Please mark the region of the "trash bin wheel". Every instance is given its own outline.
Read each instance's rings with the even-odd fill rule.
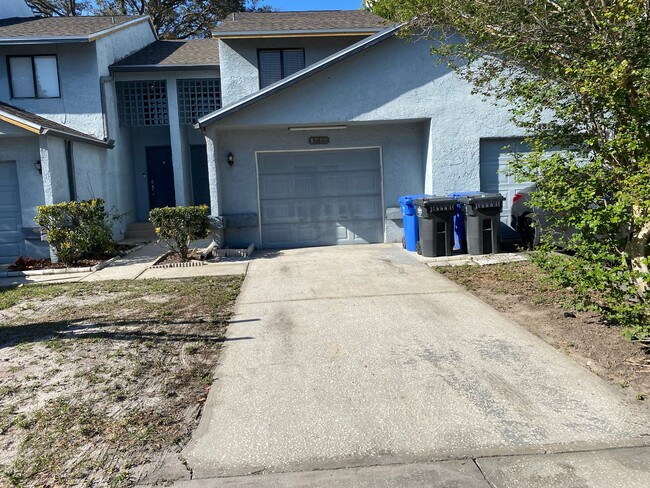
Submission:
[[[404,236],[402,238],[402,246],[405,250],[406,248],[406,240]]]
[[[422,250],[420,241],[417,241],[416,248],[416,250],[417,254],[422,255]]]

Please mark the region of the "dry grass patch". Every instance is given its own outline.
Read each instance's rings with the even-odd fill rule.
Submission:
[[[240,276],[169,281],[133,281],[36,286],[0,290],[0,453],[0,485],[14,486],[131,485],[142,479],[165,457],[180,450],[196,425],[209,388],[226,326],[242,280]]]

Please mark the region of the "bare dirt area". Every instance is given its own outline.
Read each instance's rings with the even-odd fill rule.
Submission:
[[[175,457],[188,440],[200,417],[202,406],[213,380],[212,374],[242,279],[238,276],[168,281],[151,280],[0,288],[0,474],[0,486],[129,486],[142,480],[168,458]]]
[[[650,393],[650,351],[641,344],[629,341],[622,336],[621,328],[609,325],[595,312],[576,310],[577,298],[571,290],[561,288],[549,280],[542,270],[528,262],[486,266],[468,266],[441,268],[436,270],[464,287],[519,324],[600,376],[615,383],[625,390],[627,395],[636,400],[645,400]]]

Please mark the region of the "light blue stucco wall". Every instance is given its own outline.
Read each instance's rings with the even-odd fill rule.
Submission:
[[[0,99],[20,108],[86,133],[100,138],[104,137],[101,103],[99,92],[99,82],[94,44],[55,44],[51,45],[3,46],[0,55]],[[10,93],[6,57],[10,55],[38,55],[40,54],[57,55],[61,97],[48,99],[29,99],[11,98]]]
[[[422,192],[424,178],[423,123],[418,121],[398,124],[356,125],[344,130],[299,131],[295,132],[285,129],[220,131],[216,139],[223,204],[222,215],[258,213],[257,179],[256,172],[256,151],[301,150],[325,150],[362,147],[381,147],[382,151],[385,206],[397,207],[397,198],[403,193]],[[228,228],[226,237],[228,246],[255,244],[260,246],[259,227],[255,225],[241,228]],[[325,146],[309,146],[308,138],[314,135],[327,135],[331,142]],[[401,240],[401,234],[395,234],[394,223],[387,221],[387,241]],[[226,156],[230,151],[235,156],[235,164],[231,167],[226,164]]]
[[[0,122],[0,161],[15,161],[16,165],[21,206],[22,228],[29,228],[36,227],[34,220],[37,205],[43,205],[45,201],[42,176],[35,168],[34,163],[40,159],[38,136],[32,135],[27,136],[24,132],[13,128],[4,122]],[[34,238],[22,241],[22,255],[36,258],[49,257],[49,248],[46,244],[42,244],[35,233]]]
[[[471,93],[471,87],[432,57],[427,42],[407,43],[404,39],[392,38],[333,66],[208,128],[207,136],[215,141],[220,166],[222,213],[250,211],[258,202],[254,184],[256,176],[249,160],[256,150],[275,149],[308,149],[307,136],[321,133],[302,132],[292,135],[287,128],[298,126],[338,124],[348,125],[348,130],[332,131],[332,147],[382,145],[387,173],[384,187],[386,209],[396,206],[395,200],[402,194],[425,192],[442,195],[452,191],[476,190],[480,189],[480,142],[482,138],[521,136],[520,130],[512,124],[507,110]],[[243,167],[231,170],[223,165],[224,157],[230,150],[238,158],[237,167],[243,157]],[[386,241],[396,240],[400,233],[396,222],[386,221]],[[255,228],[239,236],[230,232],[229,237],[237,243],[255,238]],[[417,137],[406,137],[402,130],[408,126]],[[393,175],[392,168],[399,168]]]
[[[136,200],[131,151],[130,133],[119,128],[114,88],[107,82],[103,88],[99,77],[109,75],[108,66],[140,49],[155,40],[155,36],[148,22],[140,22],[86,44],[64,44],[13,46],[3,46],[0,53],[0,99],[18,107],[101,139],[110,138],[116,140],[115,148],[111,150],[78,142],[73,143],[78,196],[83,199],[101,197],[106,201],[107,207],[119,213],[127,213],[126,219],[114,224],[114,235],[117,239],[122,235],[126,224],[136,218]],[[6,55],[23,55],[56,54],[58,63],[61,97],[54,99],[12,99],[10,95]],[[51,154],[53,163],[60,167],[61,151],[56,139],[52,144],[57,150]],[[36,194],[43,191],[43,183],[38,181],[38,187],[29,189]],[[102,89],[107,103],[102,107]],[[29,212],[29,208],[23,203],[24,210]]]
[[[360,36],[341,36],[339,37],[298,38],[259,39],[235,39],[219,41],[220,62],[222,77],[222,99],[224,107],[244,97],[259,90],[257,49],[284,48],[305,48],[305,65],[308,66],[360,40]]]
[[[182,166],[187,168],[189,164],[189,145],[205,145],[205,140],[202,134],[190,126],[180,124],[178,120],[177,105],[174,100],[177,96],[175,81],[181,79],[216,78],[220,76],[219,70],[187,70],[189,71],[133,72],[126,72],[116,73],[110,86],[111,99],[115,97],[115,82],[142,80],[165,80],[167,84],[167,92],[169,100],[170,120],[170,125],[163,127],[148,127],[126,128],[115,127],[115,132],[120,138],[114,150],[127,151],[127,156],[132,163],[128,177],[134,188],[135,194],[132,216],[129,220],[147,221],[149,210],[148,191],[146,173],[146,146],[163,146],[168,145],[172,147],[173,158],[184,158]],[[190,180],[186,184],[189,197],[187,204],[191,203],[192,188]],[[181,165],[174,161],[175,173],[176,178],[176,169]],[[126,180],[122,180],[124,184],[128,184]],[[117,121],[117,112],[115,116]]]

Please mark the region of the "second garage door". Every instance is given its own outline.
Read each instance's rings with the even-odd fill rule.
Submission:
[[[510,227],[511,203],[516,192],[532,184],[528,182],[517,181],[508,171],[508,166],[515,153],[525,153],[530,151],[529,147],[524,144],[522,139],[507,139],[482,140],[480,151],[480,169],[481,191],[491,193],[501,193],[506,199],[503,204],[503,210],[501,216],[501,228],[502,236],[506,238],[513,238],[517,237],[516,231]]]
[[[381,161],[379,148],[363,149],[283,152],[258,152],[259,199],[262,235],[262,243],[265,248],[282,248],[383,242],[383,214]]]
[[[21,231],[21,210],[18,186],[18,181],[15,162],[0,162],[0,263],[7,263],[15,261],[21,253],[22,232]]]

